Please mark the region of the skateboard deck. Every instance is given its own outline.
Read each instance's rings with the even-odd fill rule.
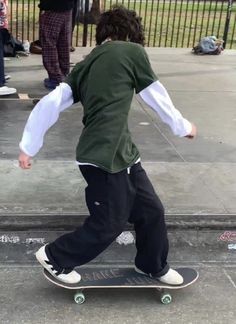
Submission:
[[[77,304],[82,304],[85,300],[85,296],[82,291],[86,289],[93,288],[153,288],[159,290],[161,293],[161,297],[160,299],[163,304],[169,304],[172,300],[170,293],[167,293],[166,290],[172,290],[181,289],[186,287],[192,284],[197,280],[199,275],[197,271],[191,268],[179,268],[175,269],[183,276],[184,280],[183,284],[179,285],[169,285],[161,282],[146,275],[137,273],[134,268],[130,268],[80,268],[79,272],[81,276],[81,281],[76,284],[70,284],[64,283],[60,281],[56,278],[51,275],[45,268],[44,271],[44,275],[46,279],[58,286],[68,289],[77,290],[74,296],[74,299]]]

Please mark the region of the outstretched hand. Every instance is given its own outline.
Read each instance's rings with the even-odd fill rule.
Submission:
[[[197,129],[195,125],[194,124],[190,124],[192,125],[192,129],[190,133],[188,135],[184,136],[189,139],[194,139],[192,138],[196,137],[197,133]]]
[[[25,153],[21,151],[19,155],[18,162],[19,160],[19,166],[23,169],[30,169],[32,164],[31,163],[31,157],[26,154]]]

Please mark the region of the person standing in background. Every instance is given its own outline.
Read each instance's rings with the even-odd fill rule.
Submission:
[[[8,1],[6,0],[0,0],[0,96],[5,95],[16,93],[17,90],[14,88],[10,88],[6,86],[5,87],[6,77],[4,71],[4,60],[3,47],[4,49],[3,40],[2,30],[3,28],[7,29],[8,28],[7,9]]]
[[[39,6],[40,10],[40,17],[39,21],[40,29],[40,40],[42,47],[42,54],[43,64],[48,74],[48,78],[44,79],[44,84],[47,89],[55,89],[57,85],[64,80],[69,73],[70,65],[70,52],[71,40],[72,18],[72,11],[74,3],[74,0],[63,0],[59,1],[51,0],[40,0]]]

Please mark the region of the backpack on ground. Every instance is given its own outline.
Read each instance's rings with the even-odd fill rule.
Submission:
[[[30,50],[29,48],[30,53],[35,54],[40,54],[41,56],[42,52],[42,48],[41,43],[39,40],[36,40],[30,43]]]
[[[214,36],[208,36],[203,38],[202,38],[198,44],[194,47],[193,47],[192,51],[194,54],[201,55],[207,54],[210,55],[219,55],[223,50],[223,40],[218,39]]]

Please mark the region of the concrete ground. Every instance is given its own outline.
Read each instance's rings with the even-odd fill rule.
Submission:
[[[174,301],[170,306],[161,306],[153,290],[89,290],[86,304],[79,306],[73,304],[72,293],[53,286],[43,279],[40,267],[34,265],[34,253],[40,245],[73,228],[82,222],[87,214],[83,193],[85,184],[74,162],[74,150],[81,128],[81,105],[76,105],[62,114],[60,120],[47,134],[44,147],[34,160],[33,170],[29,171],[20,170],[17,165],[18,145],[26,119],[33,107],[32,98],[39,98],[48,92],[41,85],[46,75],[41,63],[41,57],[37,55],[6,61],[6,72],[12,75],[9,85],[18,88],[18,96],[0,97],[0,286],[0,323],[18,324],[65,323],[120,323],[211,324],[236,323],[235,297],[236,291],[236,159],[235,129],[236,117],[235,111],[236,93],[236,51],[226,51],[220,56],[196,56],[191,54],[189,49],[147,48],[151,62],[160,80],[166,87],[176,107],[198,127],[198,137],[193,141],[176,138],[151,110],[142,103],[134,99],[130,119],[130,129],[141,153],[143,164],[165,206],[170,239],[170,261],[172,265],[192,266],[199,270],[200,278],[193,286],[173,293]],[[132,264],[134,244],[127,246],[115,244],[95,261],[100,264],[116,262],[122,265]],[[71,58],[75,62],[88,52],[89,48],[78,48]]]

